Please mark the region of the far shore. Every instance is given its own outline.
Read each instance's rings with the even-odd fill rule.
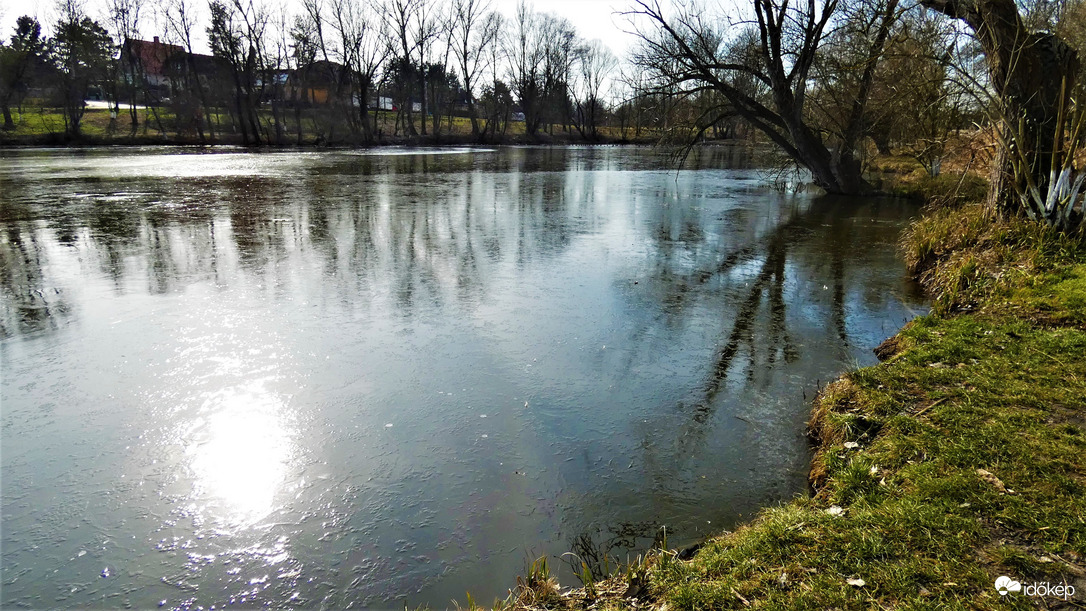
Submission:
[[[38,134],[27,136],[10,135],[0,132],[0,147],[17,147],[64,146],[75,147],[98,146],[181,146],[236,147],[250,149],[317,150],[390,147],[511,146],[650,146],[657,143],[655,138],[643,138],[585,140],[575,137],[541,135],[536,137],[514,136],[482,139],[470,136],[442,136],[436,139],[432,136],[397,137],[383,137],[369,142],[348,140],[324,142],[304,141],[300,144],[296,142],[245,144],[237,137],[217,138],[214,142],[191,137],[163,136],[155,134],[131,136],[81,136],[77,138],[61,133]],[[746,142],[729,141],[712,144],[737,145],[750,145]]]
[[[650,145],[661,141],[660,130],[630,126],[608,126],[582,132],[571,125],[544,125],[535,134],[527,134],[524,122],[508,121],[496,132],[474,134],[468,117],[442,117],[438,136],[433,134],[433,117],[427,117],[425,131],[417,117],[413,122],[418,134],[405,135],[393,111],[381,111],[375,115],[376,129],[369,137],[357,130],[351,130],[340,121],[319,123],[310,116],[303,117],[300,131],[293,111],[284,111],[279,132],[269,116],[263,116],[258,142],[247,142],[226,113],[214,114],[202,134],[192,125],[182,128],[169,108],[137,106],[138,122],[134,131],[131,124],[131,108],[125,104],[113,115],[107,102],[87,101],[78,134],[67,126],[61,108],[29,107],[15,115],[14,128],[0,128],[0,146],[101,146],[105,145],[170,146],[243,146],[247,148],[321,149],[396,146],[596,145]],[[711,141],[726,144],[750,144],[748,140],[730,139]],[[485,128],[486,120],[479,120],[480,127]]]

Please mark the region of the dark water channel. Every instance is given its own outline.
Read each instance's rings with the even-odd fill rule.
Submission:
[[[705,152],[692,171],[670,172],[668,160],[648,149],[508,149],[486,151],[273,153],[124,150],[0,150],[0,413],[2,417],[2,607],[363,607],[444,606],[468,590],[485,602],[504,593],[532,557],[576,549],[589,559],[606,551],[620,559],[649,545],[665,525],[670,545],[696,539],[804,490],[809,452],[802,432],[815,386],[850,366],[872,362],[871,348],[923,308],[893,251],[899,231],[916,210],[907,202],[847,201],[769,191],[755,169],[715,169],[737,165],[726,150]]]

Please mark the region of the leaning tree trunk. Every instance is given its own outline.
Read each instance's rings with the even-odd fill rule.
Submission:
[[[964,21],[972,29],[983,49],[997,98],[999,129],[1010,135],[1017,152],[1005,145],[999,146],[993,163],[988,203],[992,209],[1005,213],[1020,213],[1024,209],[1017,193],[1024,193],[1026,177],[1013,171],[1011,155],[1029,161],[1029,174],[1042,193],[1047,189],[1052,155],[1063,155],[1065,144],[1062,137],[1061,109],[1067,109],[1078,71],[1078,59],[1074,50],[1054,34],[1028,32],[1013,0],[920,0],[924,6]]]
[[[873,187],[864,179],[861,163],[855,158],[850,147],[840,146],[832,151],[815,131],[796,117],[798,112],[784,112],[781,116],[789,131],[790,141],[783,139],[775,133],[765,132],[776,143],[784,149],[791,158],[810,172],[813,182],[828,193],[839,195],[864,195],[873,192]],[[791,109],[791,98],[785,99],[781,96],[778,100],[779,107]]]

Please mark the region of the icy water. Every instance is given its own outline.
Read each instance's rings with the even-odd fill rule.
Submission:
[[[637,553],[665,533],[671,546],[690,542],[803,491],[810,453],[802,431],[816,387],[851,366],[873,362],[871,349],[923,307],[894,253],[894,243],[915,207],[891,200],[852,201],[775,192],[725,149],[706,152],[681,174],[652,149],[504,149],[487,150],[259,153],[173,149],[0,150],[0,412],[2,416],[2,607],[402,608],[501,597],[533,558],[549,554],[553,568],[570,549],[592,562]]]

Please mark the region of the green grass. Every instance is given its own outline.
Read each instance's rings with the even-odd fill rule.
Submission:
[[[0,132],[0,138],[29,141],[45,138],[62,138],[66,131],[64,117],[60,109],[27,106],[22,113],[13,112],[15,130]],[[130,118],[127,108],[123,108],[117,119],[111,122],[109,111],[104,109],[86,109],[80,123],[81,137],[95,141],[122,141],[131,137]],[[140,125],[136,137],[158,139],[175,134],[171,130],[176,117],[169,110],[161,109],[157,113],[166,131],[158,130],[158,121],[144,109],[139,111]]]
[[[948,319],[935,316],[919,318],[899,335],[902,350],[887,363],[856,371],[835,382],[821,397],[814,424],[822,442],[814,467],[822,485],[817,495],[766,511],[751,525],[712,541],[691,563],[669,562],[667,570],[654,573],[657,592],[675,609],[744,607],[744,600],[771,608],[1001,608],[1032,607],[1024,597],[1001,599],[991,584],[1003,573],[1025,582],[1074,579],[1086,556],[1086,427],[1086,332],[1073,328],[1052,328],[1017,318],[966,315]],[[1082,299],[1086,292],[1086,266],[1076,266],[1073,279],[1059,283],[1058,299]],[[978,468],[990,472],[1012,492],[1005,493],[977,473]],[[1022,297],[1048,298],[1048,285]],[[839,516],[826,511],[834,505],[843,509]],[[849,585],[848,579],[863,579],[864,586]]]
[[[129,110],[123,105],[117,119],[111,122],[109,111],[104,109],[87,109],[81,122],[81,138],[87,142],[101,144],[138,142],[143,143],[195,143],[199,139],[193,127],[187,127],[179,133],[176,116],[168,106],[157,109],[157,118],[148,110],[139,110],[139,126],[136,135],[131,134]],[[67,140],[65,123],[61,110],[28,103],[21,112],[14,108],[15,130],[0,132],[0,143],[21,143],[25,144],[63,142]],[[318,107],[302,111],[302,145],[327,144],[357,144],[359,136],[351,132],[340,114],[328,108]],[[525,135],[525,123],[510,122],[501,140],[511,142],[548,141],[552,139],[557,141],[582,142],[580,135],[572,128],[567,132],[555,125],[553,136],[542,132],[534,139]],[[451,126],[447,117],[443,117],[440,126],[442,138],[463,141],[471,139],[471,123],[468,117],[452,117]],[[210,116],[216,127],[216,143],[240,144],[240,134],[233,132],[229,115],[224,112]],[[379,111],[377,123],[382,139],[403,139],[402,129],[396,129],[396,112]],[[298,121],[292,109],[285,109],[282,116],[286,145],[297,144]],[[273,118],[270,110],[264,108],[259,114],[265,140],[274,134]],[[623,135],[619,128],[604,127],[599,131],[607,139],[620,139]],[[422,136],[420,118],[416,112],[414,123],[420,139],[425,140],[428,136]],[[426,129],[429,134],[433,129],[432,117],[427,117]],[[642,140],[652,137],[652,130],[643,130]],[[486,124],[480,120],[480,128]]]
[[[1082,319],[1077,296],[1083,283],[1064,282],[1077,274],[1073,267],[1078,261],[1086,261],[1086,242],[1081,235],[1074,236],[1061,233],[1023,218],[997,220],[978,203],[958,207],[931,209],[902,236],[902,252],[908,269],[918,277],[934,297],[933,310],[940,314],[983,309],[988,312],[1017,312],[1017,316],[1063,324]],[[1066,293],[1059,302],[1045,301],[1043,295],[1054,290]]]

